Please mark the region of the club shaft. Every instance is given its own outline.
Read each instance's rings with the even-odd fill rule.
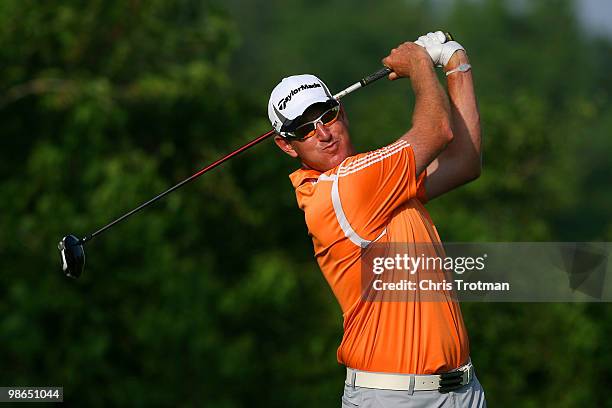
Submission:
[[[80,240],[81,244],[89,241],[106,230],[117,224],[164,197],[175,190],[192,181],[226,161],[255,145],[270,137],[275,132],[271,130],[251,141],[234,151],[221,158],[170,188],[147,201],[96,231]]]
[[[352,92],[363,87],[380,79],[389,75],[392,71],[392,69],[388,67],[384,67],[370,75],[363,78],[358,82],[357,82],[343,90],[333,96],[334,99],[338,100]],[[453,41],[454,39],[450,32],[444,32],[447,41]]]
[[[80,239],[78,243],[84,244],[113,226],[121,222],[148,206],[161,199],[167,195],[211,170],[235,156],[275,134],[275,130],[271,130],[251,141],[234,151],[214,162],[187,178],[163,192],[154,197],[87,236]],[[356,90],[388,75],[391,71],[389,67],[385,67],[362,79],[360,81],[348,87],[334,96],[334,99],[339,99]]]
[[[370,75],[363,78],[359,81],[343,90],[333,96],[334,99],[338,100],[352,92],[389,75],[392,71],[389,67],[384,67]]]

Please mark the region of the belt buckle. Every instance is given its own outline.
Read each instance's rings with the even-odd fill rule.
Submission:
[[[447,393],[458,389],[466,385],[470,382],[470,365],[465,366],[461,367],[454,371],[439,374],[440,378],[440,385],[438,389],[439,393]]]

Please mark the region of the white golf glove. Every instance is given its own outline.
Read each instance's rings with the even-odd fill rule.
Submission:
[[[415,43],[425,48],[432,59],[434,65],[441,66],[445,66],[456,51],[461,50],[466,50],[457,41],[447,41],[446,35],[441,31],[437,31],[435,32],[430,32],[427,34],[419,37]]]

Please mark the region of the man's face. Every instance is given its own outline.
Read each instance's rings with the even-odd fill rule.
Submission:
[[[348,122],[345,111],[342,107],[339,116],[337,120],[329,125],[317,124],[314,134],[302,141],[294,140],[288,140],[280,136],[275,137],[276,144],[286,153],[292,157],[300,159],[304,167],[322,172],[329,170],[337,166],[346,158],[355,154],[352,146],[348,129]],[[310,107],[306,110],[303,116],[305,122],[315,119],[322,113],[320,109]]]

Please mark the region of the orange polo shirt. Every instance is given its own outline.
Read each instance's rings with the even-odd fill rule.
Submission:
[[[449,298],[444,301],[366,301],[362,299],[361,264],[361,251],[371,243],[402,243],[408,246],[417,243],[440,243],[437,231],[422,203],[425,199],[424,188],[425,173],[417,179],[413,149],[408,142],[401,140],[377,150],[349,157],[338,166],[324,173],[313,170],[300,169],[290,175],[299,206],[304,212],[309,234],[312,238],[316,259],[342,310],[344,321],[344,336],[336,354],[340,363],[354,369],[377,372],[428,374],[452,370],[467,362],[469,355],[469,343],[459,305]]]

